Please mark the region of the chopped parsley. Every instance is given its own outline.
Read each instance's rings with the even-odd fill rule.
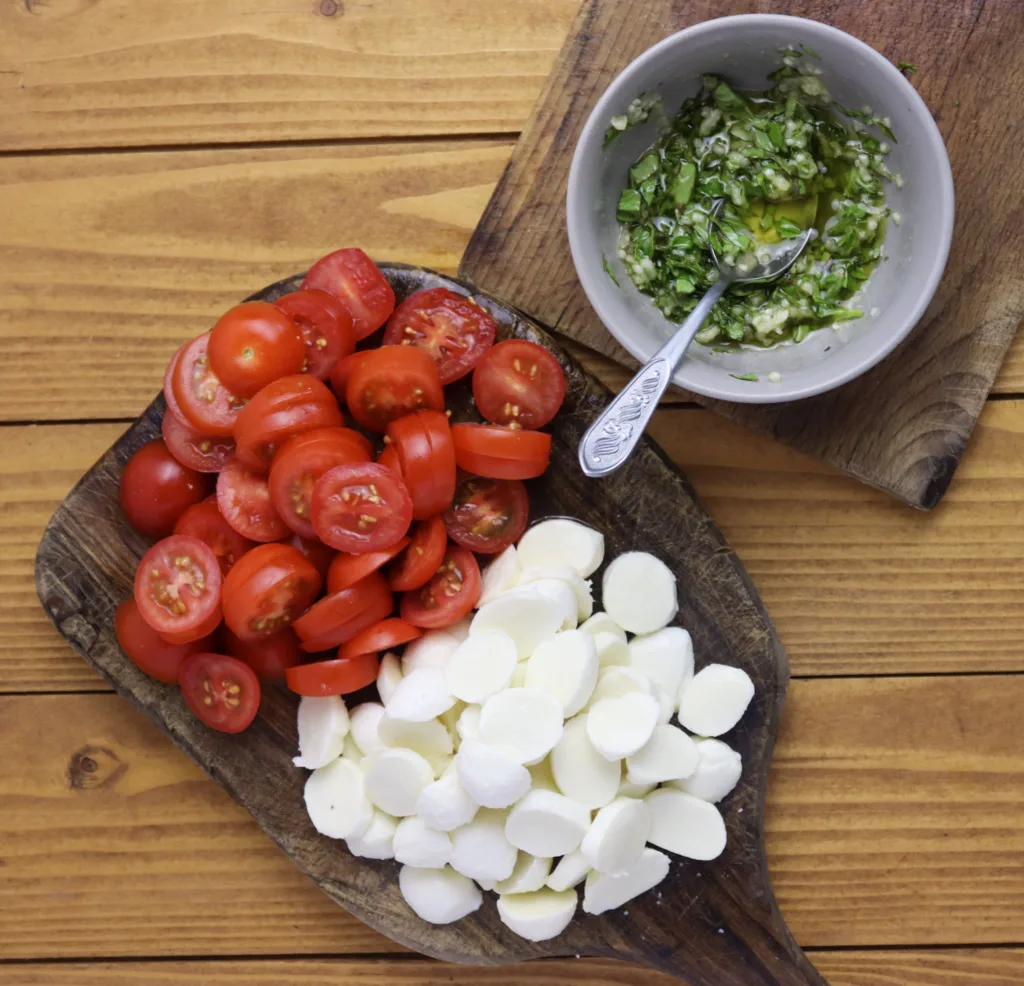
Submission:
[[[909,78],[911,76],[917,73],[917,68],[914,63],[903,61],[897,62],[897,67],[899,71]]]
[[[612,269],[606,256],[602,256],[603,264],[603,268],[605,272],[615,285],[619,285],[618,279]]]
[[[751,372],[739,375],[735,374],[730,374],[731,377],[737,380],[749,382],[758,382],[758,377],[756,373]]]

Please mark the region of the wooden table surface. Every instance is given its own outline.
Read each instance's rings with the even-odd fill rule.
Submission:
[[[89,670],[53,631],[36,601],[31,564],[44,524],[68,489],[156,393],[170,353],[236,300],[339,246],[359,244],[375,256],[453,271],[574,15],[578,0],[176,0],[7,0],[0,8],[0,741],[0,984],[226,984],[395,986],[545,983],[652,984],[665,978],[612,963],[570,960],[487,971],[441,965],[406,953],[332,905],[263,837],[246,813]],[[794,679],[770,784],[767,851],[780,903],[797,938],[834,986],[1004,986],[1024,983],[1024,340],[1017,341],[944,504],[923,515],[695,407],[667,404],[652,432],[687,472],[762,592],[790,655]],[[616,367],[589,356],[589,364],[612,386],[624,379]]]

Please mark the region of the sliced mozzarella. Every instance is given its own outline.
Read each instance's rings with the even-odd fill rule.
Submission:
[[[546,885],[552,890],[561,891],[577,886],[582,883],[592,868],[581,850],[575,850],[563,856],[546,881]]]
[[[432,720],[425,722],[407,722],[400,720],[393,720],[386,713],[378,722],[378,736],[383,745],[382,749],[410,749],[433,763],[453,754],[453,745],[451,736],[439,720]]]
[[[381,660],[376,683],[381,701],[386,707],[403,676],[401,664],[396,654],[388,652]]]
[[[552,859],[545,857],[536,857],[528,853],[520,852],[511,876],[507,880],[499,881],[494,888],[499,894],[518,894],[529,893],[543,888],[551,871]]]
[[[590,813],[587,808],[558,793],[541,790],[532,790],[510,811],[504,832],[510,843],[519,849],[536,856],[549,857],[561,856],[578,848],[590,824]]]
[[[478,810],[478,804],[465,790],[460,783],[454,763],[437,780],[428,785],[422,790],[416,803],[415,813],[428,826],[441,832],[449,832],[472,821]]]
[[[518,559],[522,567],[567,564],[576,570],[582,577],[587,578],[600,567],[604,556],[604,537],[602,533],[577,521],[566,518],[555,518],[538,523],[525,532],[518,545]]]
[[[526,661],[520,661],[514,670],[509,686],[513,688],[520,688],[525,687],[526,681]]]
[[[538,688],[551,694],[561,703],[563,717],[571,717],[581,710],[589,699],[597,683],[598,671],[598,661],[594,638],[578,630],[567,630],[556,634],[550,639],[541,643],[527,661],[525,683],[528,688]]]
[[[605,571],[603,579],[603,602],[608,615],[627,631],[636,634],[650,634],[666,626],[676,615],[678,608],[675,577],[665,564],[654,556],[645,552],[629,552],[615,558]]]
[[[461,643],[445,671],[448,690],[463,702],[480,704],[492,695],[508,687],[518,662],[518,653],[515,641],[504,631],[494,629],[476,633]]]
[[[514,869],[517,857],[517,849],[506,839],[505,828],[507,812],[484,810],[479,811],[471,822],[454,830],[451,834],[452,849],[451,864],[457,871],[473,879],[495,881],[509,879]]]
[[[694,664],[693,647],[690,634],[680,627],[667,627],[650,634],[634,637],[628,646],[631,666],[648,677],[658,689],[676,699],[684,680],[692,677]]]
[[[487,565],[481,573],[481,596],[478,604],[478,608],[512,588],[519,582],[520,568],[517,558],[517,550],[514,545],[510,545]]]
[[[516,762],[527,765],[540,762],[561,739],[563,728],[562,706],[552,695],[538,688],[509,688],[493,696],[482,706],[479,723],[479,738],[483,743],[500,750]]]
[[[629,666],[631,662],[629,647],[623,638],[613,633],[603,631],[593,635],[600,667]]]
[[[644,746],[650,739],[658,722],[659,708],[657,701],[649,696],[637,693],[629,693],[619,697],[602,699],[592,706],[587,714],[587,735],[596,750],[608,760],[618,760],[632,755]]]
[[[297,715],[298,725],[299,755],[292,760],[296,766],[314,769],[324,766],[341,755],[350,726],[349,714],[340,696],[323,697],[303,697],[300,701]]]
[[[410,749],[398,748],[375,753],[366,759],[364,772],[366,796],[377,808],[398,818],[414,814],[417,801],[423,789],[434,780],[434,769],[424,757]]]
[[[673,725],[658,725],[648,743],[626,761],[627,777],[636,784],[652,784],[688,777],[697,769],[699,754],[696,744],[684,731]]]
[[[679,708],[679,721],[687,730],[705,737],[716,737],[732,729],[742,717],[754,695],[754,686],[748,674],[741,669],[719,664],[711,664],[702,669],[682,689]]]
[[[573,567],[564,565],[548,565],[532,566],[521,571],[518,585],[525,585],[542,580],[555,580],[565,582],[572,590],[577,600],[577,620],[581,621],[589,619],[593,613],[593,596],[590,582],[582,577]]]
[[[657,690],[651,681],[644,675],[629,667],[612,666],[600,669],[598,676],[598,680],[590,701],[591,706],[605,698],[613,698],[632,693],[637,693],[657,699]]]
[[[562,933],[572,920],[578,902],[577,893],[573,888],[559,893],[549,889],[526,893],[509,894],[500,896],[497,903],[497,909],[502,922],[519,936],[530,941],[538,942],[548,940]]]
[[[713,803],[721,801],[734,789],[742,774],[742,764],[741,755],[723,742],[715,739],[698,739],[695,744],[698,754],[698,760],[695,771],[686,778],[673,782],[673,786],[691,795]]]
[[[651,812],[651,826],[648,841],[655,846],[688,858],[706,861],[717,858],[724,850],[726,843],[726,830],[723,818],[717,808],[711,803],[672,788],[661,788],[648,795],[645,800]]]
[[[364,858],[382,860],[394,858],[393,841],[397,826],[397,819],[374,808],[372,819],[366,831],[361,836],[351,836],[346,840],[349,851],[355,856]]]
[[[480,608],[472,622],[470,636],[492,629],[504,631],[515,640],[519,659],[523,660],[529,656],[540,642],[548,638],[561,628],[564,616],[563,611],[558,602],[537,589],[535,585],[513,590],[494,599]]]
[[[618,792],[621,770],[619,762],[606,759],[594,748],[587,735],[587,716],[581,715],[565,723],[562,738],[551,753],[550,760],[553,776],[559,790],[568,797],[590,809],[601,808],[614,800]]]
[[[350,716],[350,735],[365,756],[385,748],[387,744],[382,741],[379,735],[379,724],[386,714],[383,705],[373,702],[366,702],[353,709]]]
[[[306,782],[304,792],[305,805],[310,818],[318,832],[331,838],[346,839],[362,835],[370,825],[373,815],[373,809],[367,796],[362,770],[349,760],[339,758],[312,772]]]
[[[445,628],[445,632],[453,636],[460,643],[464,641],[469,635],[473,618],[467,616],[456,623]]]
[[[415,670],[423,668],[445,668],[459,645],[459,640],[449,632],[444,630],[428,631],[421,637],[408,644],[401,659],[402,674],[408,674]]]
[[[644,849],[651,826],[651,812],[642,800],[618,798],[610,804],[599,810],[581,844],[580,849],[592,868],[602,873],[618,874],[626,872],[635,865]]]
[[[467,705],[459,717],[456,723],[456,729],[461,743],[469,739],[478,737],[481,706],[477,705]]]
[[[648,848],[643,850],[639,859],[626,873],[616,875],[599,873],[592,870],[586,877],[583,904],[584,912],[597,915],[619,907],[656,886],[668,875],[670,862],[669,857],[656,850]]]
[[[350,733],[344,739],[341,756],[346,759],[360,765],[364,756]]]
[[[536,592],[548,597],[558,606],[561,617],[558,629],[562,630],[575,629],[578,624],[578,608],[575,594],[570,586],[564,581],[557,579],[540,579],[511,591],[511,596],[519,593]]]
[[[393,839],[393,849],[394,857],[399,863],[422,868],[441,868],[448,864],[451,851],[450,839],[447,833],[430,828],[422,819],[414,815],[403,819],[398,823]]]
[[[641,784],[632,782],[626,774],[620,784],[618,792],[619,796],[639,799],[643,799],[658,786],[654,784]]]
[[[475,802],[485,808],[499,809],[511,806],[531,788],[531,776],[527,769],[500,750],[488,746],[476,739],[469,739],[462,744],[454,762],[460,784]]]
[[[424,722],[434,719],[453,706],[456,700],[449,689],[447,682],[446,672],[437,668],[419,668],[402,678],[385,704],[389,719],[411,722]]]
[[[551,760],[549,756],[537,763],[529,766],[529,770],[531,775],[531,787],[534,789],[558,791],[558,787],[553,774]]]
[[[609,633],[619,638],[624,644],[628,641],[626,633],[607,613],[599,611],[595,613],[578,628],[595,636],[601,633]]]
[[[452,739],[454,749],[457,750],[459,744],[461,739],[457,731],[457,724],[459,719],[467,706],[463,701],[456,701],[453,706],[440,715],[438,719],[448,732]]]
[[[399,886],[404,899],[417,916],[428,923],[441,925],[451,923],[465,917],[479,908],[484,896],[471,879],[461,875],[448,866],[441,869],[422,869],[404,865],[399,872]]]

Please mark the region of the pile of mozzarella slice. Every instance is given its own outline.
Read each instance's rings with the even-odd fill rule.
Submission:
[[[594,613],[589,578],[603,562],[604,540],[599,532],[566,518],[540,522],[492,562],[483,574],[483,592],[476,614],[460,625],[429,633],[382,662],[377,686],[383,704],[365,703],[348,712],[340,697],[303,699],[299,709],[299,765],[313,770],[304,790],[307,810],[319,833],[346,841],[355,856],[399,861],[401,893],[420,919],[439,924],[456,921],[481,907],[483,890],[497,892],[499,916],[514,932],[535,942],[561,934],[576,913],[578,885],[583,884],[582,910],[595,915],[620,906],[664,880],[671,861],[662,850],[697,860],[712,860],[724,851],[727,830],[716,804],[741,778],[740,755],[717,738],[737,725],[755,691],[743,670],[713,663],[696,673],[688,631],[668,624],[677,616],[676,580],[659,558],[640,552],[623,553],[606,567],[601,588],[605,612]]]

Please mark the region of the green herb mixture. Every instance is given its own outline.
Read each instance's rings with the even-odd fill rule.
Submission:
[[[819,231],[786,277],[770,285],[732,286],[713,309],[696,338],[702,343],[731,348],[741,345],[768,347],[786,341],[800,342],[813,330],[862,316],[862,311],[845,305],[864,284],[881,255],[886,219],[900,220],[885,204],[884,183],[903,184],[886,166],[885,157],[895,139],[885,119],[834,104],[820,78],[821,71],[802,56],[818,57],[809,50],[785,49],[782,66],[769,77],[775,85],[764,93],[737,92],[718,77],[704,76],[702,93],[686,101],[657,142],[633,165],[617,206],[621,227],[617,254],[634,283],[671,320],[682,321],[717,275],[708,247],[712,244],[721,259],[743,272],[768,259],[764,245],[795,237],[812,224]],[[634,115],[649,111],[650,101],[638,100]],[[719,199],[725,204],[717,218],[711,215]],[[876,126],[884,139],[876,139],[867,130]],[[842,123],[833,108],[851,121]]]

